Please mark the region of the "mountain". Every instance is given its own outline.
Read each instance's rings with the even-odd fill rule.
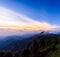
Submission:
[[[33,36],[37,34],[38,33],[32,32],[27,34],[21,35],[14,35],[2,37],[0,37],[0,49],[1,51],[3,47],[7,47],[7,45],[9,45],[11,43],[19,42],[23,43],[23,41],[21,40],[28,39]],[[12,46],[11,45],[11,47],[12,47]]]
[[[30,38],[27,39],[19,40],[12,39],[14,40],[10,39],[5,42],[4,41],[5,45],[0,49],[3,50],[10,50],[14,51],[22,49],[28,46],[29,44],[29,47],[32,42],[32,39]]]
[[[34,39],[35,40],[39,40],[44,39],[49,40],[47,39],[56,38],[54,37],[58,36],[58,34],[37,34],[28,38],[25,38],[23,39],[18,36],[14,37],[16,36],[14,36],[3,42],[3,44],[1,48],[0,46],[0,50],[8,50],[17,51],[31,46]],[[60,35],[59,34],[59,36],[60,36]],[[15,38],[16,38],[16,39],[15,40]]]
[[[24,35],[24,36],[16,36],[16,35],[13,35],[13,36],[8,36],[2,39],[0,39],[0,50],[2,50],[2,48],[5,49],[6,46],[8,48],[10,49],[10,46],[11,46],[11,49],[12,47],[16,47],[17,48],[17,46],[15,46],[15,42],[18,43],[16,44],[17,45],[17,44],[21,44],[21,45],[18,45],[19,46],[23,47],[21,46],[22,45],[22,43],[25,43],[23,46],[26,44],[26,41],[28,43],[30,40],[29,40],[29,37],[32,37],[32,35],[29,35],[29,34],[28,35]],[[11,46],[11,44],[13,45]],[[28,40],[28,41],[27,40]],[[13,44],[12,44],[13,43]],[[19,47],[20,48],[20,47]]]

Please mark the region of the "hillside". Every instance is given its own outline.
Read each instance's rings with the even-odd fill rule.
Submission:
[[[45,34],[42,35],[38,34],[33,36],[32,37],[23,39],[22,37],[18,36],[13,36],[7,37],[3,44],[3,46],[1,43],[2,47],[1,45],[0,50],[9,50],[14,51],[18,50],[23,49],[28,46],[31,46],[32,45],[32,41],[35,40],[40,40],[38,41],[46,40],[46,41],[57,36],[58,35],[53,34],[49,34],[43,35]]]
[[[56,46],[60,44],[60,35],[59,34],[38,34],[29,38],[23,39],[22,40],[14,40],[14,39],[13,40],[11,39],[8,40],[6,43],[9,43],[5,45],[3,48],[0,49],[0,55],[1,55],[1,53],[4,53],[4,54],[2,54],[2,56],[5,54],[5,56],[3,57],[8,56],[8,57],[10,56],[10,57],[13,57],[13,55],[17,57],[46,57],[46,56],[50,56],[51,55],[52,56],[52,54],[54,54],[55,51],[59,52],[57,50],[59,50],[59,48]],[[12,42],[9,42],[9,40]],[[52,52],[50,53],[50,52]],[[51,53],[53,53],[51,54]],[[12,40],[12,41],[11,40]],[[57,47],[57,48],[56,47]]]
[[[55,51],[50,51],[47,55],[46,57],[60,57],[60,44],[56,46],[57,50]]]

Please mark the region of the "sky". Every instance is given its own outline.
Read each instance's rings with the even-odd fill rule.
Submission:
[[[16,30],[17,29],[18,30],[22,30],[20,29],[25,30],[29,30],[27,29],[32,30],[56,30],[60,31],[59,28],[60,30],[60,2],[59,4],[60,0],[0,0],[0,28],[2,28],[7,29],[5,28]]]

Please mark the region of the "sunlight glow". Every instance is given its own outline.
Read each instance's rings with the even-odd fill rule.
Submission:
[[[50,24],[46,22],[42,22],[36,21],[21,14],[17,13],[15,13],[15,12],[10,10],[3,7],[0,7],[0,30],[1,28],[5,29],[9,29],[22,30],[52,30],[60,28],[59,26],[53,25]]]

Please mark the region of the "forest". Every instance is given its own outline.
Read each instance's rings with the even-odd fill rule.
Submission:
[[[30,44],[25,47],[24,48],[16,51],[11,51],[11,50],[0,51],[0,57],[54,57],[54,56],[58,52],[60,54],[58,51],[60,49],[60,35],[59,34],[45,34],[45,35],[40,35],[40,34],[33,36],[29,38],[32,39],[32,43],[29,43]],[[55,57],[59,57],[60,55],[58,56],[57,54]],[[52,53],[55,53],[53,56]],[[57,51],[57,52],[56,52]]]

